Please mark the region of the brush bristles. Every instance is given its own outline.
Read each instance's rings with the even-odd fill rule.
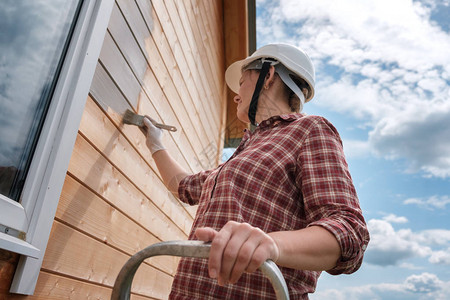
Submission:
[[[123,119],[123,123],[125,124],[129,124],[139,126],[143,126],[143,122],[144,116],[139,115],[128,109],[127,110],[124,114]]]

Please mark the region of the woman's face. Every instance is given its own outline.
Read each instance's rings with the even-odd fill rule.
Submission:
[[[243,122],[248,123],[250,122],[248,116],[248,111],[251,100],[256,84],[259,75],[256,71],[248,70],[243,72],[239,82],[240,86],[238,93],[239,94],[234,97],[234,101],[237,105],[237,118]]]

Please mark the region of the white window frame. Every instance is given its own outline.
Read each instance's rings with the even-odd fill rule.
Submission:
[[[58,80],[30,167],[19,203],[0,194],[0,223],[14,231],[26,236],[25,241],[15,236],[0,232],[0,248],[21,254],[11,287],[10,292],[19,294],[32,295],[36,285],[57,207],[75,142],[80,122],[107,28],[115,0],[84,0],[69,45]]]

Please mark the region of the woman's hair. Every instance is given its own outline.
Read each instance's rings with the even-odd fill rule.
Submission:
[[[289,106],[291,110],[291,112],[298,113],[300,111],[301,103],[300,99],[298,97],[295,93],[291,93],[290,97],[288,101],[289,101]]]
[[[289,106],[292,112],[298,113],[300,110],[302,106],[301,100],[299,98],[286,84],[284,84],[287,93],[288,93],[289,97],[288,102],[289,100]],[[291,77],[292,79],[295,83],[300,89],[303,93],[305,98],[307,98],[310,91],[308,84],[302,79],[298,77]]]

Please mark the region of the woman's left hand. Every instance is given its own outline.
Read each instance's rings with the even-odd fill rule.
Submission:
[[[207,242],[212,241],[209,259],[209,276],[212,278],[217,278],[219,285],[223,286],[228,283],[235,284],[244,272],[251,273],[261,266],[268,258],[276,262],[279,257],[279,249],[274,240],[260,229],[252,226],[246,223],[241,223],[229,221],[219,232],[209,227],[199,228],[195,231],[196,237],[200,240]]]

